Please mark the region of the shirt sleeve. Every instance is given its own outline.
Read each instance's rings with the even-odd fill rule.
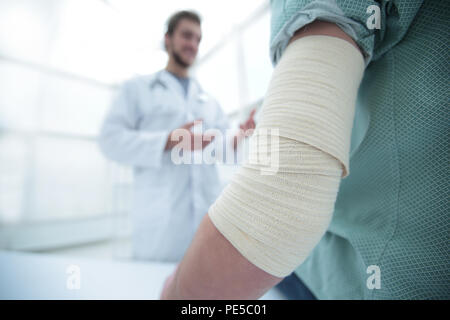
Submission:
[[[271,60],[274,65],[278,62],[290,39],[297,30],[316,20],[326,21],[335,23],[355,41],[363,52],[366,66],[372,61],[377,59],[401,41],[408,30],[424,0],[397,1],[381,0],[361,0],[357,1],[339,0],[271,0],[272,17],[271,22],[271,39],[270,50]],[[374,19],[378,19],[380,23],[374,23]]]
[[[160,167],[162,163],[162,157],[169,133],[169,130],[153,131],[142,131],[137,128],[139,117],[137,109],[137,93],[134,80],[130,80],[123,85],[113,102],[111,108],[104,121],[99,136],[99,146],[105,156],[117,162],[127,165],[139,167]]]

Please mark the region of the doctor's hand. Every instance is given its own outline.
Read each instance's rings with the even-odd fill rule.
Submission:
[[[170,133],[167,140],[166,145],[164,150],[169,150],[178,145],[184,149],[191,150],[191,151],[198,150],[205,148],[207,145],[211,143],[214,138],[214,135],[208,134],[199,134],[193,133],[190,129],[194,126],[200,123],[203,119],[199,119],[187,123],[181,127],[174,130]]]
[[[247,130],[254,129],[255,129],[256,123],[255,125],[254,116],[256,112],[256,109],[252,109],[249,116],[246,121],[239,126],[241,130],[243,130],[245,133]]]
[[[246,121],[239,125],[240,129],[236,135],[233,140],[233,148],[236,149],[239,143],[244,137],[248,137],[249,136],[253,133],[253,129],[255,129],[256,125],[254,120],[254,116],[256,112],[256,109],[252,109],[249,116]]]

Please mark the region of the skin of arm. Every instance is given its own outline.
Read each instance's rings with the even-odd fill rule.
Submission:
[[[173,274],[166,280],[160,299],[258,299],[271,288],[280,282],[283,278],[276,277],[260,269],[251,263],[235,249],[231,243],[220,233],[206,214],[201,223],[193,240],[184,257]],[[316,21],[300,29],[294,34],[289,43],[306,36],[313,35],[324,35],[337,37],[347,41],[360,50],[355,42],[335,24],[321,21]]]

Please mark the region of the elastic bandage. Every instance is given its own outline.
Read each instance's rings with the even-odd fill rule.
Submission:
[[[245,258],[264,271],[278,277],[285,277],[303,262],[324,234],[331,220],[340,180],[349,174],[349,148],[357,92],[364,70],[364,60],[358,49],[345,40],[329,36],[308,36],[294,41],[288,46],[274,71],[262,108],[260,118],[250,141],[250,149],[248,161],[240,167],[220,196],[209,209],[209,216],[215,226]]]

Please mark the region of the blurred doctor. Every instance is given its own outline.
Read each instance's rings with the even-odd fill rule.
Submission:
[[[208,129],[215,128],[224,134],[229,127],[229,121],[217,102],[202,90],[198,82],[188,75],[188,69],[194,63],[201,38],[200,18],[195,12],[181,11],[170,17],[165,38],[165,45],[169,58],[166,68],[152,75],[136,77],[124,83],[109,112],[105,119],[100,133],[99,142],[102,152],[110,159],[134,168],[134,194],[132,214],[133,226],[133,255],[135,259],[176,262],[180,260],[188,247],[202,218],[221,191],[222,187],[215,164],[175,164],[171,158],[172,149],[178,142],[173,135],[175,129],[180,128],[191,130],[195,120],[201,119],[202,132]],[[234,148],[243,137],[242,131],[255,128],[252,111],[248,119],[239,127],[243,130],[233,138]],[[206,140],[201,133],[194,134],[189,131],[193,150],[191,156],[196,152],[202,152],[209,142],[205,141],[199,145],[192,143],[194,139]]]

